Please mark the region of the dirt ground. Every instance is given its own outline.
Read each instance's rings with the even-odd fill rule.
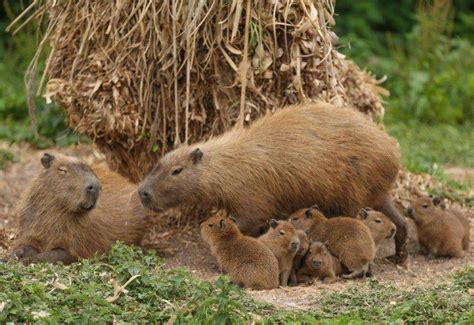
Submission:
[[[199,236],[198,222],[187,222],[181,225],[178,217],[168,216],[164,219],[155,220],[146,237],[144,243],[146,247],[155,249],[164,259],[167,267],[185,267],[197,277],[207,280],[214,280],[218,275],[217,261],[211,256],[209,250]],[[420,286],[430,286],[440,281],[439,277],[474,264],[474,253],[472,247],[463,259],[433,259],[417,254],[416,235],[413,224],[409,219],[410,245],[411,253],[408,268],[397,267],[380,257],[376,259],[373,271],[375,279],[382,283],[391,284],[398,288],[410,290]],[[16,156],[6,169],[0,172],[0,257],[4,254],[11,245],[16,235],[16,228],[14,210],[22,191],[40,168],[39,160],[44,151],[33,150],[28,145],[15,145],[11,146],[0,142],[0,147],[10,150]],[[366,279],[348,281],[341,281],[328,285],[317,282],[313,285],[308,287],[301,286],[260,292],[249,291],[255,298],[275,305],[282,308],[301,309],[309,308],[311,302],[319,295],[322,290],[342,290],[353,286],[354,282],[369,281]],[[103,156],[92,146],[82,145],[68,148],[47,150],[51,152],[60,152],[79,156],[90,162],[103,160]],[[381,250],[387,254],[393,251],[393,243],[387,243]],[[470,216],[471,226],[473,223],[472,210]],[[474,238],[473,227],[471,227],[471,238]]]

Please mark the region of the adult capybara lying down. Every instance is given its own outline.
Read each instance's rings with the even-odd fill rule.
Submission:
[[[115,242],[119,240],[130,244],[139,244],[147,222],[146,212],[140,203],[136,186],[121,176],[108,170],[106,166],[98,165],[91,167],[79,159],[60,155],[55,156],[46,153],[40,160],[44,168],[25,192],[18,211],[19,225],[19,235],[8,258],[18,258],[25,264],[33,262],[62,262],[67,265],[81,258],[86,258],[108,251]]]
[[[236,127],[220,136],[212,138],[208,141],[180,147],[162,157],[153,170],[140,185],[139,190],[142,202],[146,207],[159,211],[178,206],[198,204],[225,208],[238,219],[238,224],[243,233],[257,235],[271,218],[285,218],[298,209],[317,204],[323,213],[329,216],[340,215],[355,216],[362,207],[370,206],[386,214],[397,225],[396,246],[397,259],[403,262],[406,258],[406,225],[403,218],[394,207],[389,193],[399,170],[400,158],[396,142],[365,116],[355,110],[338,108],[326,103],[320,103],[289,107],[259,119],[247,128]]]

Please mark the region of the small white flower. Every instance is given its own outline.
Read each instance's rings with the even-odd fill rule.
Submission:
[[[37,319],[44,318],[50,316],[50,314],[48,312],[44,311],[39,311],[37,312],[33,311],[32,313],[33,319]]]

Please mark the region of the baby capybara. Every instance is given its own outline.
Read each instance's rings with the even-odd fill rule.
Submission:
[[[239,228],[231,218],[215,215],[201,224],[201,235],[203,239],[210,247],[212,253],[218,261],[220,268],[228,274],[233,282],[241,286],[259,290],[277,288],[279,283],[279,276],[278,261],[272,252],[265,244],[254,238],[241,234]]]
[[[108,251],[116,241],[122,241],[128,244],[140,244],[147,222],[147,211],[141,206],[137,191],[137,187],[118,174],[112,172],[102,165],[91,167],[84,162],[76,158],[45,153],[41,159],[43,169],[25,192],[20,203],[18,212],[19,224],[19,236],[7,258],[17,258],[26,264],[37,262],[61,262],[69,264],[81,258],[88,258]]]
[[[267,233],[257,238],[271,250],[278,260],[279,276],[279,282],[281,286],[287,286],[289,281],[293,265],[294,258],[299,248],[300,242],[296,230],[291,223],[284,221],[277,221],[273,218],[270,222],[270,227]]]
[[[258,119],[247,128],[235,127],[222,135],[193,145],[183,145],[162,157],[151,172],[146,177],[139,187],[142,202],[148,208],[159,211],[174,207],[193,205],[200,205],[225,209],[236,218],[242,232],[255,236],[261,233],[271,218],[282,219],[298,209],[317,204],[327,216],[345,215],[355,217],[361,208],[370,206],[386,214],[397,225],[395,261],[403,262],[406,258],[406,225],[404,219],[392,205],[390,191],[398,173],[400,162],[399,151],[395,141],[365,116],[353,109],[335,107],[330,104],[320,102],[306,105],[288,107]]]
[[[289,219],[296,229],[309,230],[310,239],[314,242],[322,242],[326,243],[330,252],[340,260],[340,262],[352,273],[343,275],[344,278],[352,278],[366,275],[370,264],[373,260],[375,256],[375,244],[369,229],[366,225],[359,220],[348,217],[341,217],[327,218],[314,206],[307,209],[301,209],[292,214]]]
[[[298,283],[304,282],[307,285],[312,284],[312,277],[317,277],[325,283],[332,283],[336,281],[337,277],[342,274],[342,266],[338,259],[330,253],[325,244],[319,242],[315,242],[310,247],[301,267],[297,273],[297,279]]]
[[[294,258],[292,270],[290,277],[290,285],[294,286],[297,285],[297,280],[296,273],[302,266],[303,260],[308,250],[311,243],[306,232],[302,230],[296,230],[300,243],[300,245],[298,250]]]
[[[410,218],[414,220],[417,228],[418,238],[420,244],[423,249],[437,257],[463,257],[469,245],[469,224],[455,214],[446,210],[444,212],[438,205],[439,199],[432,199],[426,196],[418,198],[407,211]]]
[[[372,237],[374,241],[376,249],[377,249],[383,240],[393,238],[396,232],[396,228],[389,218],[382,213],[367,207],[360,210],[357,218],[363,222],[370,229]]]

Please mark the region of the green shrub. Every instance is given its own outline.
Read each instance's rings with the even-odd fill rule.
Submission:
[[[472,104],[474,97],[474,47],[469,41],[460,39],[452,39],[449,34],[452,29],[452,9],[449,1],[438,0],[427,6],[420,5],[417,16],[418,23],[413,30],[406,38],[404,47],[396,46],[392,47],[392,56],[398,67],[394,70],[390,81],[387,85],[393,97],[390,103],[395,118],[405,120],[416,120],[428,123],[461,123],[474,120],[474,109]]]

